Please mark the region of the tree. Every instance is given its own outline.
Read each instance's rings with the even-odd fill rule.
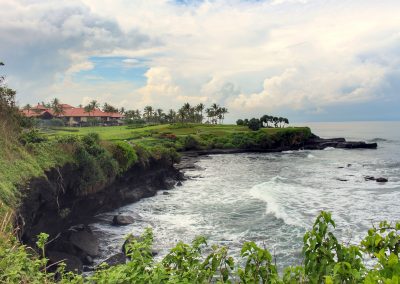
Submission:
[[[205,108],[205,105],[203,103],[199,103],[196,107],[196,110],[200,116],[199,118],[199,122],[202,123],[203,121],[203,112]]]
[[[244,125],[244,121],[242,119],[238,119],[236,122],[237,125],[239,126],[243,126]]]
[[[153,114],[153,110],[152,106],[145,106],[143,116],[147,122],[151,122],[150,121],[152,118]]]
[[[90,114],[89,115],[89,117],[91,113],[95,111],[94,110],[98,108],[99,107],[99,103],[95,100],[92,100],[89,104],[84,107],[84,111]]]
[[[250,120],[248,126],[251,130],[256,131],[260,129],[260,124],[261,124],[259,119],[253,118],[251,119]]]
[[[30,104],[26,104],[23,108],[23,109],[28,111],[29,113],[30,111],[32,108],[32,107]]]
[[[51,108],[53,112],[54,116],[58,117],[59,116],[63,114],[64,112],[63,106],[61,105],[59,100],[58,98],[54,98],[52,102],[51,103]]]
[[[103,108],[102,106],[102,111],[110,113],[115,113],[119,112],[119,110],[111,105],[107,103],[104,103]]]

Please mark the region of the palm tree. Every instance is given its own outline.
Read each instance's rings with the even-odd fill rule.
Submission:
[[[89,104],[84,107],[84,111],[90,114],[89,115],[89,117],[91,113],[95,111],[94,110],[98,108],[99,107],[99,103],[95,100],[92,100]]]
[[[228,109],[224,107],[222,107],[221,109],[220,107],[220,112],[222,116],[222,124],[224,119],[225,117],[225,113],[226,115],[228,113]]]
[[[55,98],[54,98],[51,104],[51,106],[54,116],[58,117],[59,116],[64,113],[64,111],[63,107],[60,103],[59,99]]]
[[[23,109],[28,111],[28,114],[32,108],[33,107],[29,104],[26,104],[23,108]]]
[[[186,113],[184,108],[183,107],[179,109],[178,112],[178,116],[181,120],[181,122],[183,122],[186,116]]]
[[[168,121],[171,123],[173,123],[175,121],[176,113],[173,109],[170,109],[167,116],[168,117]]]
[[[203,113],[205,106],[203,103],[199,103],[196,107],[196,111],[200,114],[200,123],[204,122],[203,121]]]
[[[146,119],[148,123],[152,117],[153,111],[153,107],[151,106],[145,106],[144,111],[143,117],[144,116]]]

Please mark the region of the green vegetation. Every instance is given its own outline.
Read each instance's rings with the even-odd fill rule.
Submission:
[[[303,250],[304,263],[300,266],[283,268],[283,274],[279,275],[277,267],[271,254],[266,247],[262,248],[251,242],[247,242],[243,244],[239,259],[235,260],[229,253],[229,247],[213,245],[209,247],[205,238],[197,237],[190,245],[180,242],[159,262],[154,259],[152,253],[152,231],[148,228],[141,237],[129,237],[130,242],[125,248],[129,261],[125,264],[109,267],[105,265],[100,265],[92,276],[85,277],[69,272],[65,272],[65,266],[61,263],[57,268],[48,266],[46,259],[30,253],[26,248],[15,243],[9,247],[0,246],[0,282],[5,283],[161,283],[325,283],[363,283],[367,284],[378,283],[399,283],[400,273],[400,264],[399,260],[400,252],[400,223],[392,224],[383,222],[368,231],[368,235],[363,239],[360,245],[348,245],[340,243],[332,232],[336,225],[328,212],[321,212],[310,231],[305,234]],[[42,233],[38,238],[37,245],[41,255],[45,255],[45,248],[48,236]],[[372,257],[372,263],[367,267],[364,260]]]
[[[236,122],[237,125],[242,126],[248,126],[250,130],[256,131],[260,129],[261,128],[265,127],[269,128],[270,127],[281,128],[285,126],[285,124],[289,124],[289,120],[286,118],[282,117],[278,117],[267,115],[263,115],[262,117],[258,119],[259,118],[243,119],[238,119]],[[271,125],[268,124],[271,123]]]
[[[300,145],[306,139],[310,137],[311,133],[310,129],[306,127],[268,128],[264,128],[254,132],[249,130],[246,126],[196,124],[186,123],[182,124],[167,124],[136,128],[128,126],[102,127],[66,128],[53,128],[45,134],[51,139],[73,135],[74,136],[82,136],[91,133],[97,133],[102,140],[113,141],[128,141],[134,145],[138,145],[146,147],[158,146],[168,148],[173,148],[178,151],[189,150],[214,149],[230,149],[235,148],[244,149],[255,148],[270,149],[278,147]]]

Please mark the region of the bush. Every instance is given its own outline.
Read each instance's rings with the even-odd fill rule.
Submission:
[[[121,172],[125,172],[127,170],[134,164],[138,161],[138,157],[136,153],[136,152],[131,145],[125,142],[119,141],[117,141],[112,144],[110,148],[113,158],[117,161]]]
[[[195,136],[191,135],[188,135],[183,138],[183,146],[184,150],[195,150],[200,148],[200,144],[198,140],[197,140]]]
[[[31,130],[24,132],[20,135],[19,140],[23,145],[25,145],[31,143],[40,143],[48,140],[47,139],[47,138],[36,129],[31,129]]]

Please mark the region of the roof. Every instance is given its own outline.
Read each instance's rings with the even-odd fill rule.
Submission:
[[[91,112],[86,112],[84,108],[74,108],[70,109],[64,109],[64,112],[59,116],[62,117],[104,117],[121,118],[124,116],[118,113],[114,113],[104,112],[99,109],[96,109]]]
[[[39,117],[45,114],[45,113],[49,113],[50,115],[54,116],[53,112],[50,110],[42,110],[38,111],[30,110],[23,109],[25,110],[21,110],[21,113],[27,117]]]
[[[119,113],[104,112],[99,109],[96,109],[91,112],[86,112],[84,108],[74,107],[68,104],[61,104],[63,110],[62,114],[58,115],[58,117],[101,117],[122,118],[125,116]],[[28,117],[38,117],[42,116],[46,112],[55,117],[53,110],[42,105],[38,104],[37,106],[33,107],[29,110],[24,109],[20,112]]]

